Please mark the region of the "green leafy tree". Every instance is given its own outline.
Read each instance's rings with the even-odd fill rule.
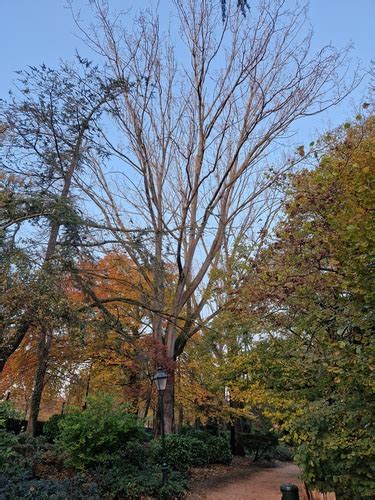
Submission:
[[[57,70],[43,65],[18,72],[16,92],[11,92],[8,101],[0,100],[0,120],[5,128],[1,144],[1,169],[5,177],[16,176],[19,183],[16,195],[12,192],[2,197],[2,227],[3,244],[9,246],[9,238],[16,245],[27,248],[28,259],[33,271],[33,299],[25,302],[18,317],[4,317],[5,340],[2,346],[0,370],[19,346],[32,327],[38,334],[37,350],[38,354],[28,431],[34,433],[40,405],[54,328],[64,326],[67,310],[67,301],[64,296],[63,277],[69,261],[75,257],[80,244],[83,225],[81,212],[76,204],[77,183],[75,179],[83,177],[92,154],[101,157],[104,153],[98,142],[98,122],[103,106],[112,98],[112,87],[101,80],[95,67],[87,61],[78,57],[78,65],[61,64]]]
[[[372,432],[374,410],[372,396],[375,382],[370,369],[373,353],[374,309],[373,268],[375,232],[373,211],[374,195],[375,120],[373,115],[366,119],[358,116],[356,125],[346,124],[339,130],[324,137],[321,143],[325,151],[316,170],[305,170],[291,177],[285,208],[285,217],[276,228],[274,237],[267,250],[263,251],[250,270],[247,284],[243,290],[243,312],[253,320],[254,329],[264,338],[249,353],[238,356],[233,365],[233,380],[237,375],[237,385],[248,403],[263,405],[265,411],[296,447],[295,459],[302,469],[307,482],[323,491],[335,490],[338,498],[367,498],[372,496],[375,451]]]

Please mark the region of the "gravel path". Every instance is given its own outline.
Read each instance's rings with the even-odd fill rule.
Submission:
[[[300,494],[299,496],[300,500],[306,500],[302,483],[298,478],[299,470],[297,466],[291,463],[279,463],[272,466],[261,466],[252,464],[249,460],[243,459],[236,459],[230,467],[214,467],[210,469],[196,470],[193,473],[190,492],[186,499],[193,500],[198,500],[202,499],[213,500],[280,500],[281,496],[280,489],[281,484],[290,482],[298,486]]]

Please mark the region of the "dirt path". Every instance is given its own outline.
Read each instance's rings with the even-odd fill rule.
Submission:
[[[300,500],[306,500],[302,484],[298,477],[299,471],[298,467],[291,463],[279,463],[272,466],[258,466],[245,459],[236,459],[230,467],[213,467],[209,469],[199,470],[194,471],[189,495],[187,496],[188,500],[197,500],[201,499],[214,500],[280,500],[281,496],[280,489],[280,485],[286,483],[291,483],[296,484],[299,488],[300,495],[299,496]]]

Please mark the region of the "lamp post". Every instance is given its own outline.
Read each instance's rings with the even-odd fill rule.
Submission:
[[[168,468],[166,463],[165,438],[164,412],[164,392],[166,387],[167,379],[167,375],[163,368],[159,367],[153,378],[158,391],[159,397],[159,404],[161,423],[162,450],[163,455],[162,474],[162,485],[166,484],[167,480],[167,476]]]

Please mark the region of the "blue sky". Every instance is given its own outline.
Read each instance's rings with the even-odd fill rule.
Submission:
[[[76,30],[70,12],[65,6],[65,0],[0,0],[0,30],[1,64],[0,97],[5,97],[15,76],[14,71],[30,65],[37,65],[43,62],[52,66],[56,65],[61,58],[67,60],[74,57],[76,46],[82,54],[90,54],[75,34]],[[314,29],[316,47],[332,42],[335,46],[340,47],[352,41],[354,45],[353,56],[360,59],[365,67],[369,66],[371,58],[374,58],[374,44],[373,25],[375,17],[375,0],[310,0],[310,19]],[[316,118],[310,127],[311,132],[315,127],[320,129],[337,124],[353,114],[353,103],[358,103],[366,91],[367,81],[339,109],[331,110],[327,115]],[[109,4],[115,8],[126,8],[135,3],[130,0],[109,0]],[[88,11],[88,0],[75,0],[74,4],[82,10],[83,18]],[[162,14],[169,12],[171,0],[160,0],[159,7]],[[156,0],[143,0],[142,5],[156,5]]]

